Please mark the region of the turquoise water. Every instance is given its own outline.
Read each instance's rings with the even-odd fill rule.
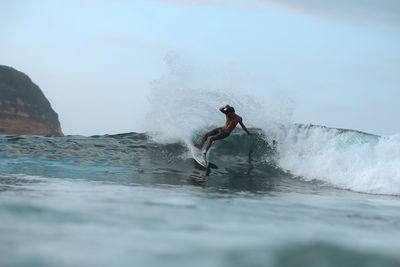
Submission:
[[[0,136],[0,266],[400,266],[400,227],[399,198],[397,192],[384,194],[379,192],[397,189],[397,179],[387,188],[385,177],[375,176],[376,183],[364,190],[354,179],[344,186],[330,182],[331,173],[320,179],[294,175],[297,169],[288,167],[282,139],[271,143],[259,130],[254,138],[248,139],[237,133],[215,145],[209,156],[210,168],[204,169],[194,162],[184,142],[162,143],[152,140],[148,135],[134,133],[110,136],[83,137],[79,136],[53,137],[21,136]],[[360,133],[348,133],[361,135],[349,145],[353,151],[356,144],[379,145],[378,137],[364,136]],[[304,162],[312,162],[310,158],[302,151]]]

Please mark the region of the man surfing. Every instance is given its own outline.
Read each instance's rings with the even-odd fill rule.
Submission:
[[[235,109],[232,107],[228,105],[225,106],[220,108],[219,110],[226,115],[226,122],[224,127],[217,128],[205,134],[200,144],[196,143],[197,144],[194,144],[197,148],[202,149],[204,143],[205,143],[209,136],[211,136],[211,137],[207,145],[204,155],[206,155],[206,154],[214,141],[222,139],[228,137],[233,130],[234,130],[238,123],[239,123],[242,128],[247,134],[251,136],[252,134],[248,131],[246,127],[243,123],[242,121],[242,117],[241,117],[235,113]]]

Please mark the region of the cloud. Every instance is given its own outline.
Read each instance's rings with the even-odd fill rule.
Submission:
[[[382,22],[396,25],[396,26],[400,25],[400,0],[159,0],[157,1],[180,5],[207,6],[229,7],[256,8],[264,6],[270,6],[281,9],[284,9],[295,13],[306,14],[329,19],[342,19],[354,21],[365,21]]]
[[[289,10],[294,12],[319,16],[328,18],[354,20],[369,21],[373,20],[393,24],[400,25],[400,1],[396,0],[337,0],[333,1],[325,0],[327,1],[315,0],[252,0],[260,4],[271,5],[280,8]]]
[[[107,36],[98,40],[97,41],[104,44],[117,45],[123,45],[132,46],[130,45],[137,46],[145,46],[145,44],[140,40],[131,36],[125,35],[115,35],[113,36]]]
[[[157,0],[160,2],[165,2],[178,5],[186,5],[201,6],[205,6],[213,4],[213,1],[211,0]]]
[[[160,50],[158,49],[167,50],[171,48],[168,44],[159,42],[152,42],[135,38],[134,36],[121,34],[119,35],[111,35],[103,36],[99,38],[96,38],[92,40],[92,45],[100,47],[117,47],[134,48],[132,47],[141,48],[146,48],[155,49]]]

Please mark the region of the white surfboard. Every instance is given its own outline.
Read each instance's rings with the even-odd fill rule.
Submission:
[[[196,161],[198,163],[202,166],[206,168],[208,164],[206,157],[203,153],[203,151],[193,146],[191,146],[191,152],[193,157]]]

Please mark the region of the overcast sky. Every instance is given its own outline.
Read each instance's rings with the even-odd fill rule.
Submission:
[[[0,64],[11,66],[26,73],[43,91],[58,114],[65,134],[81,134],[85,135],[137,131],[145,131],[142,121],[148,107],[146,102],[151,82],[160,78],[169,70],[164,58],[171,53],[181,56],[192,65],[200,65],[204,68],[242,69],[262,85],[256,88],[249,83],[248,93],[258,97],[270,89],[278,90],[294,103],[293,122],[320,124],[333,127],[348,128],[386,135],[400,133],[400,1],[396,0],[218,0],[183,0],[103,1],[99,0],[73,1],[0,0]]]

